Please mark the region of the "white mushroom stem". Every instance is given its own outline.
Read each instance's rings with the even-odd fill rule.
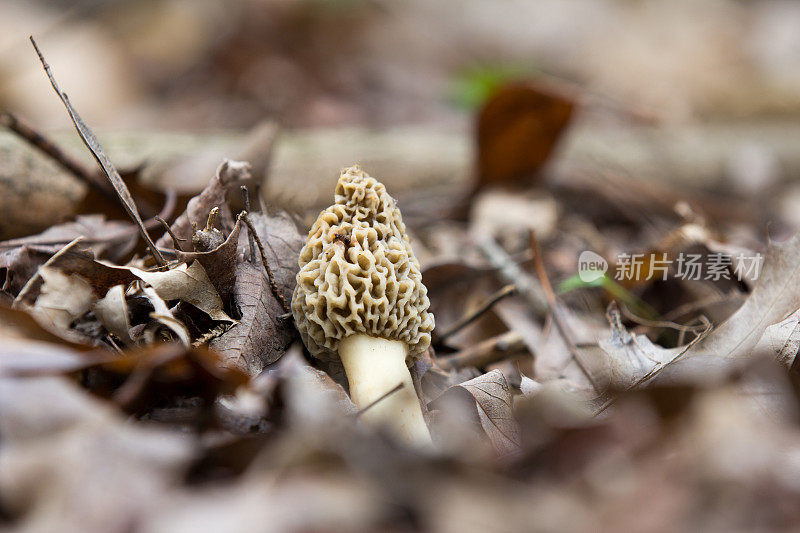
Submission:
[[[372,337],[365,335],[353,335],[340,340],[338,351],[346,373],[350,387],[350,396],[358,408],[365,408],[402,383],[402,388],[386,397],[363,413],[362,418],[369,424],[386,427],[401,440],[414,446],[425,447],[432,445],[431,437],[422,412],[409,370],[406,364],[407,346],[405,342]]]

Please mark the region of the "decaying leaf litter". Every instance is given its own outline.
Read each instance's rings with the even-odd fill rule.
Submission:
[[[3,341],[0,356],[0,519],[19,530],[80,529],[84,531],[397,529],[466,530],[528,530],[706,528],[721,530],[790,526],[798,521],[797,336],[799,238],[769,243],[763,227],[744,226],[737,215],[725,216],[724,204],[689,190],[670,205],[646,210],[621,175],[589,180],[583,169],[547,170],[572,113],[581,112],[574,96],[543,85],[517,84],[496,93],[479,116],[476,178],[470,189],[449,191],[453,212],[424,210],[426,191],[400,199],[437,323],[431,346],[410,368],[435,445],[430,449],[408,448],[384,431],[362,423],[364,411],[350,402],[347,379],[335,368],[310,358],[299,339],[289,308],[307,225],[317,215],[266,208],[242,184],[253,184],[248,162],[225,160],[182,211],[142,220],[133,194],[88,127],[50,79],[124,207],[115,214],[86,212],[41,234],[0,243]],[[727,256],[725,275],[686,281],[645,268],[626,279],[614,280],[621,253],[674,258],[689,252]],[[608,261],[608,273],[589,282],[576,278],[576,258],[585,249]],[[745,252],[765,256],[758,276],[734,282],[735,260]],[[331,197],[338,169],[331,169]],[[764,493],[778,504],[764,506]]]

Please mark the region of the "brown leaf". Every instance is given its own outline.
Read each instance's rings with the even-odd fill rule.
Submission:
[[[147,271],[132,267],[112,265],[95,259],[90,251],[70,249],[53,261],[50,266],[69,275],[77,275],[88,281],[98,299],[105,297],[111,288],[118,285],[127,285],[136,280],[141,280],[153,287],[163,300],[181,300],[198,308],[214,320],[232,322],[223,310],[223,303],[201,264],[196,261],[190,264],[182,263],[166,271]],[[30,295],[36,295],[35,289]]]
[[[291,318],[279,318],[285,313],[281,305],[274,296],[261,263],[241,260],[236,268],[236,281],[234,287],[233,299],[241,314],[240,322],[211,342],[210,347],[222,354],[228,364],[254,375],[260,372],[264,366],[272,363],[282,356],[296,333]],[[298,266],[299,251],[303,244],[303,239],[293,221],[284,213],[273,215],[256,213],[249,216],[262,242],[278,288],[286,299],[290,302]],[[240,257],[249,244],[246,236],[243,232],[239,237]]]
[[[251,213],[249,217],[259,237],[264,245],[266,255],[274,276],[277,288],[289,303],[296,283],[295,279],[299,268],[298,262],[299,253],[305,241],[305,235],[299,231],[296,223],[286,211],[278,211],[273,214],[261,213]],[[239,240],[239,249],[242,254],[247,245],[247,240],[243,234]]]
[[[132,412],[140,412],[153,407],[167,398],[198,397],[209,403],[219,396],[233,394],[237,388],[248,383],[248,378],[244,373],[224,366],[218,354],[201,348],[186,347],[176,343],[160,344],[128,351],[120,355],[102,350],[83,352],[52,343],[19,340],[4,342],[0,349],[0,376],[28,377],[55,374],[67,374],[90,368],[95,368],[91,388],[98,394],[113,397],[121,406]]]
[[[75,221],[54,226],[38,235],[0,242],[0,277],[5,271],[5,278],[2,289],[12,296],[16,296],[28,280],[33,277],[37,269],[68,243],[78,237],[83,237],[81,245],[95,253],[95,257],[102,257],[117,262],[130,254],[138,240],[138,232],[130,223],[106,220],[102,215],[78,216]]]
[[[241,313],[240,322],[211,342],[210,347],[222,354],[228,365],[245,371],[251,375],[256,375],[267,365],[281,357],[294,335],[291,319],[279,319],[284,312],[277,300],[273,297],[267,280],[260,265],[242,261],[237,267],[233,298]]]
[[[187,263],[196,260],[203,266],[212,284],[219,294],[226,307],[231,301],[234,288],[238,246],[241,221],[237,220],[236,224],[224,243],[213,250],[206,252],[187,252],[177,251],[178,258]]]
[[[478,158],[478,174],[474,192],[488,186],[528,185],[548,160],[568,123],[575,105],[571,98],[542,85],[529,83],[511,83],[500,88],[492,94],[479,113],[477,128]]]
[[[96,260],[94,255],[90,250],[82,249],[77,244],[67,248],[62,249],[48,261],[47,265],[68,275],[77,275],[90,283],[95,295],[99,298],[104,297],[109,289],[117,285],[126,285],[138,279],[128,267],[119,267]],[[38,295],[41,281],[32,278],[24,295],[20,297],[23,301],[32,303]]]
[[[130,252],[138,239],[137,229],[130,223],[117,220],[108,220],[102,215],[94,214],[90,215],[78,215],[74,221],[53,226],[37,235],[0,242],[0,249],[4,250],[26,245],[51,246],[61,247],[78,237],[84,237],[83,244],[94,251],[97,257],[104,257],[113,261],[119,260]]]
[[[450,389],[462,389],[471,395],[475,402],[476,414],[479,422],[497,452],[502,455],[518,453],[521,444],[519,426],[513,415],[512,395],[503,373],[497,369],[460,384]]]
[[[735,368],[757,351],[757,346],[769,326],[778,324],[800,307],[800,233],[784,243],[769,243],[764,263],[753,291],[744,303],[731,317],[693,345],[675,349],[675,362],[667,366],[658,378],[665,379],[695,379],[714,380]]]
[[[150,272],[130,267],[126,267],[137,277],[155,289],[159,296],[165,300],[181,300],[194,306],[207,314],[212,320],[219,321],[233,322],[223,311],[223,302],[207,275],[205,270],[198,260],[189,264],[183,263],[169,270],[161,272]]]
[[[248,376],[240,371],[226,366],[217,353],[201,348],[186,347],[175,343],[157,345],[127,353],[122,357],[103,363],[100,367],[100,371],[128,379],[121,388],[111,391],[116,402],[130,412],[143,412],[151,409],[166,398],[199,397],[209,406],[218,396],[233,394],[237,388],[248,382]],[[116,383],[119,379],[112,379],[111,383]]]
[[[191,305],[215,321],[232,323],[234,321],[223,311],[223,302],[198,261],[189,264],[183,263],[169,270],[151,272],[132,267],[115,266],[95,260],[91,252],[73,247],[62,250],[42,267],[18,298],[21,305],[31,306],[37,319],[60,336],[67,336],[76,342],[90,342],[92,338],[85,338],[72,325],[98,304],[96,318],[124,342],[153,339],[149,336],[143,337],[138,333],[125,335],[125,300],[124,289],[136,280],[148,284],[139,293],[152,304],[151,318],[173,332],[185,345],[191,343],[187,327],[168,308],[166,301],[177,300]],[[106,301],[112,288],[118,291],[116,304]]]
[[[18,295],[25,285],[36,273],[38,268],[57,252],[59,247],[53,246],[31,246],[26,245],[0,252],[0,275],[4,278],[2,289],[12,300]]]

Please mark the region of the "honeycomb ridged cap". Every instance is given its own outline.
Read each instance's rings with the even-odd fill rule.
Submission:
[[[426,288],[423,284],[419,264],[412,251],[399,208],[382,184],[354,166],[342,171],[335,192],[335,203],[320,214],[310,231],[307,242],[300,253],[296,287],[292,299],[292,313],[303,341],[313,356],[320,359],[335,362],[339,360],[338,345],[340,340],[355,333],[405,342],[409,348],[407,362],[415,361],[429,346],[434,323]]]

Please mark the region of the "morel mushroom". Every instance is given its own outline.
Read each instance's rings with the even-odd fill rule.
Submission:
[[[335,203],[320,213],[300,254],[300,268],[292,302],[292,312],[303,341],[313,356],[328,361],[341,360],[350,386],[351,397],[357,406],[364,408],[381,399],[361,415],[368,422],[386,427],[402,440],[413,445],[429,445],[431,440],[412,381],[408,367],[429,348],[434,322],[426,289],[422,282],[419,264],[412,251],[399,209],[382,184],[354,166],[342,171],[335,192]],[[381,398],[400,385],[399,390]]]

